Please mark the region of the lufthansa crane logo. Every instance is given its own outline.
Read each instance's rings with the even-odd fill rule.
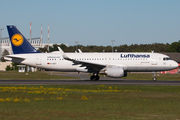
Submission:
[[[22,44],[24,40],[22,35],[20,34],[14,34],[11,39],[13,45],[18,46],[22,45]]]

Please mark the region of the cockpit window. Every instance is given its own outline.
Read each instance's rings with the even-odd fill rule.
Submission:
[[[163,58],[164,61],[171,60],[171,58],[167,57]]]

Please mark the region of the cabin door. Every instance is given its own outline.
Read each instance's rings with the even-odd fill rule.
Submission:
[[[157,65],[157,56],[153,54],[152,55],[152,60],[151,64],[153,65]]]
[[[41,57],[42,56],[38,55],[36,57],[36,65],[41,65]]]

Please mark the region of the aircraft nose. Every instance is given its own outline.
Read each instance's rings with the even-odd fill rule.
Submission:
[[[177,68],[179,66],[177,62],[173,61],[172,65],[171,66],[175,68]]]

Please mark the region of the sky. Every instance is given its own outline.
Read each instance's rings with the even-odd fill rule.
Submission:
[[[6,25],[15,25],[27,39],[30,38],[30,23],[31,21],[32,37],[41,37],[41,23],[43,27],[43,40],[44,44],[46,41],[48,30],[48,22],[49,24],[49,37],[50,43],[58,44],[62,43],[70,45],[75,45],[75,41],[78,41],[80,45],[90,45],[105,46],[112,45],[111,39],[116,41],[113,44],[117,46],[126,44],[129,45],[134,44],[138,44],[169,43],[176,42],[180,40],[180,0],[0,0],[0,29],[5,28],[2,32],[2,37],[8,37]]]

